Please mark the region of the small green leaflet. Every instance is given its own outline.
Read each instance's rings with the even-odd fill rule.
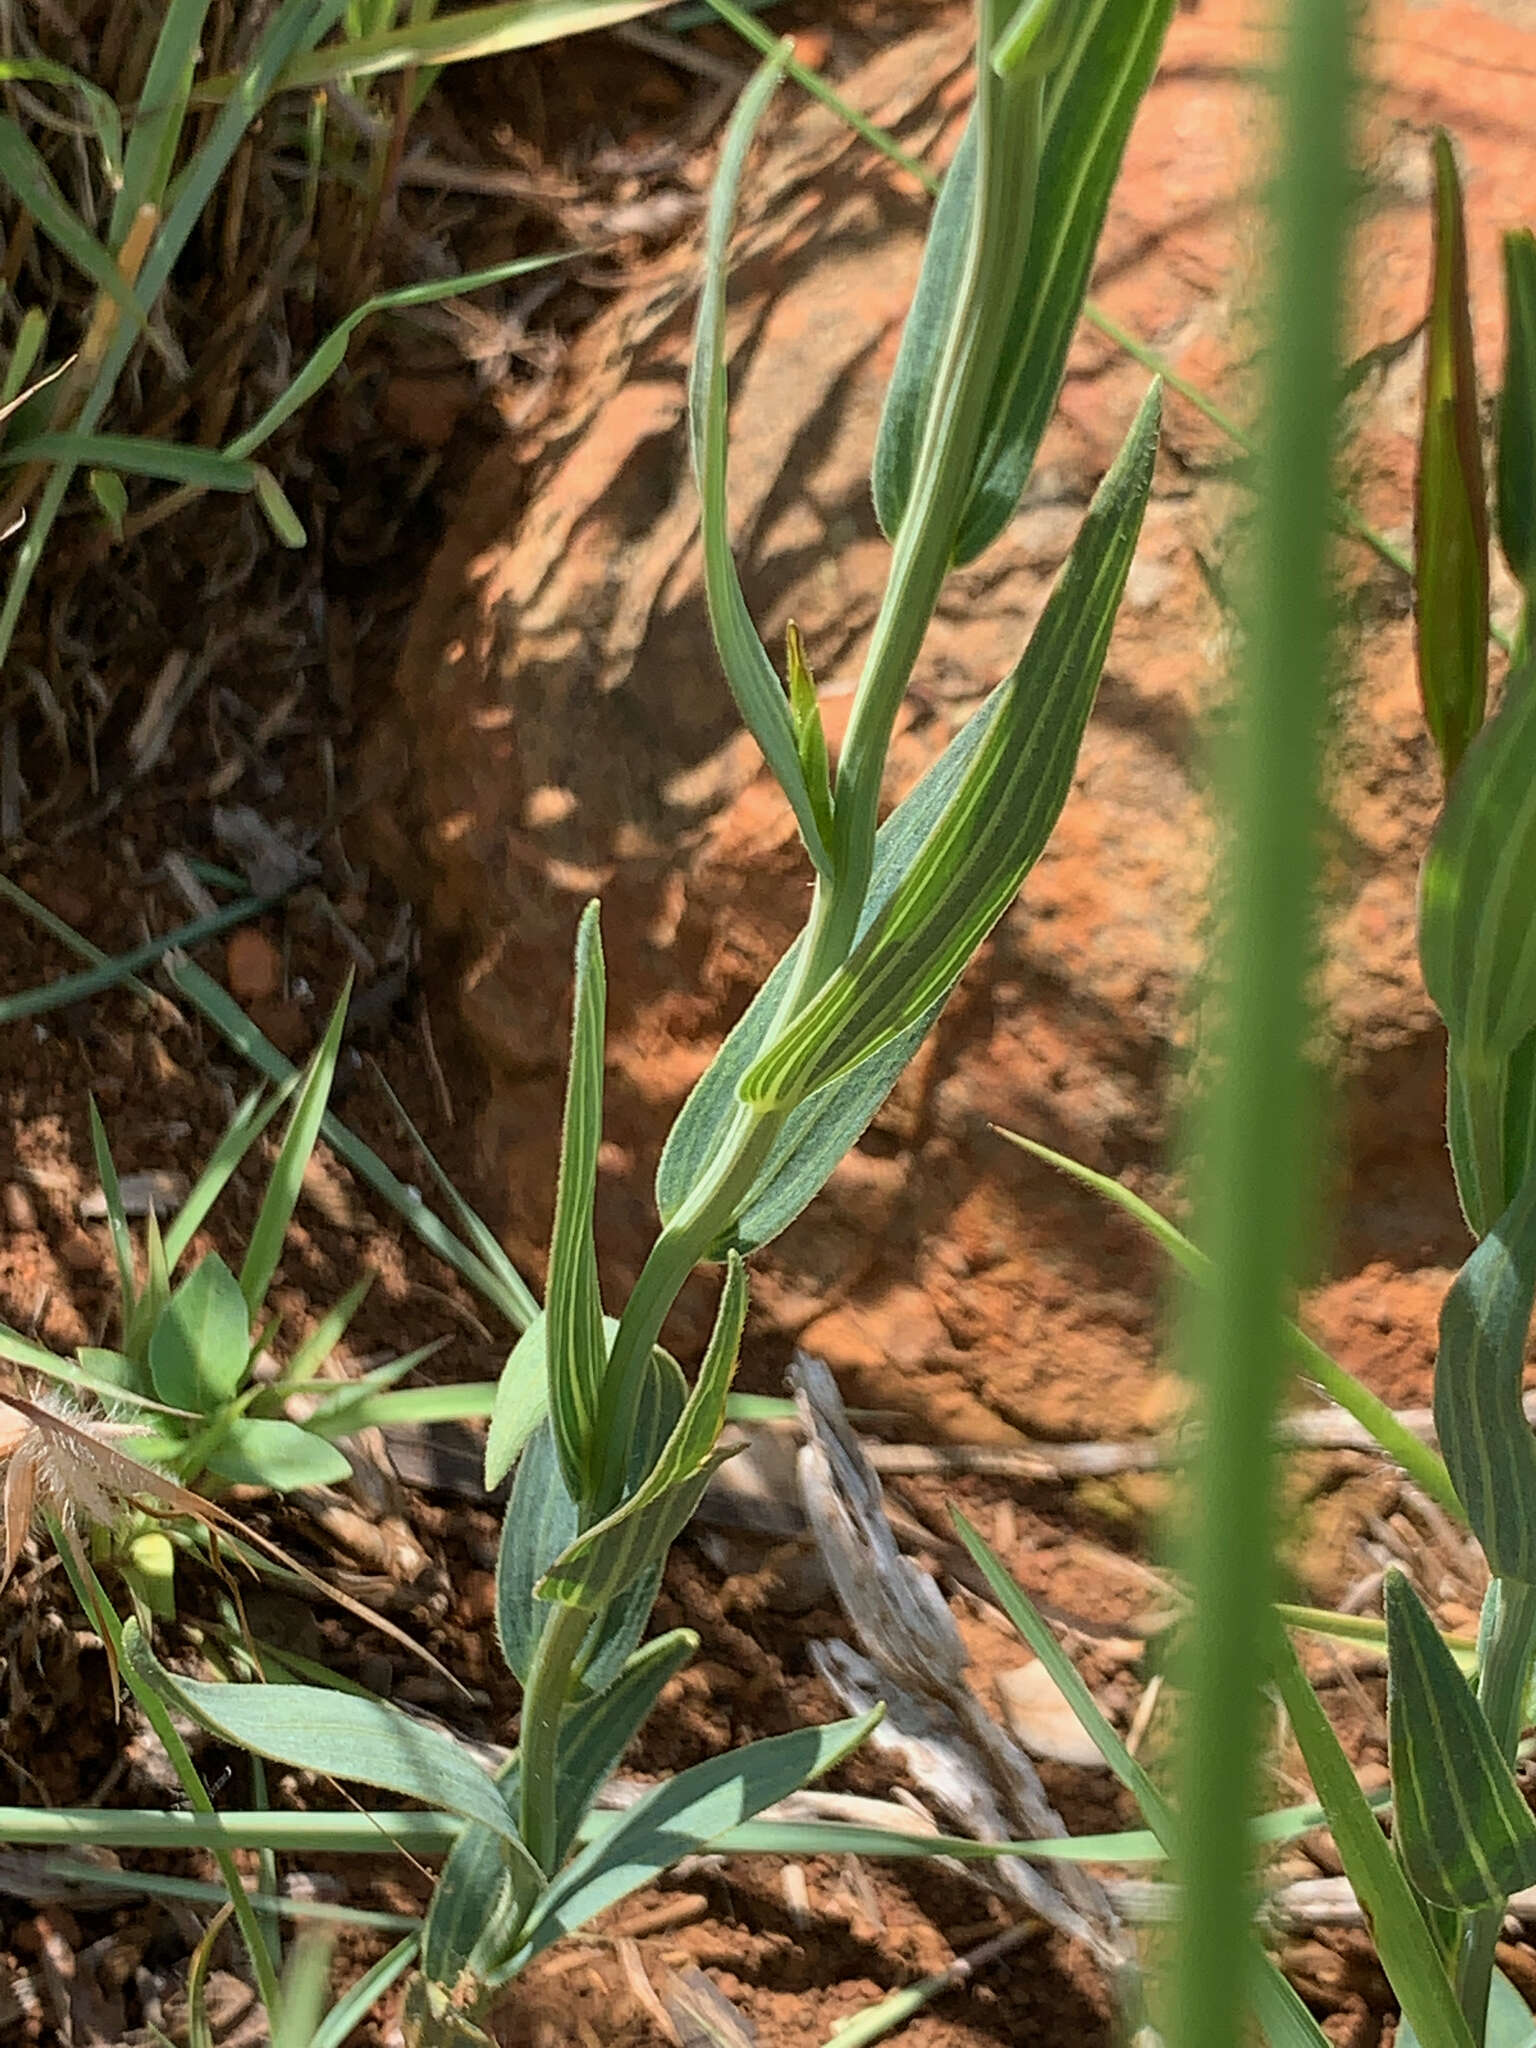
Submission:
[[[170,1407],[210,1414],[232,1398],[245,1377],[251,1340],[249,1314],[238,1281],[218,1255],[210,1252],[176,1290],[159,1317],[149,1341],[149,1359],[156,1395]]]
[[[1401,1571],[1392,1570],[1383,1590],[1389,1641],[1389,1739],[1395,1815],[1393,1843],[1414,1889],[1435,1905],[1460,1910],[1494,1905],[1536,1880],[1536,1824],[1472,1690],[1462,1676],[1419,1597]]]

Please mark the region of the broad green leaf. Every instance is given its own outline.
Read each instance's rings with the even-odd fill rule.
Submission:
[[[1482,723],[1486,701],[1489,612],[1488,521],[1468,287],[1466,235],[1460,184],[1450,138],[1440,130],[1434,140],[1435,187],[1433,276],[1427,336],[1426,381],[1415,500],[1415,597],[1418,673],[1426,718],[1449,779]]]
[[[574,1013],[546,1298],[545,1330],[549,1415],[566,1487],[575,1501],[585,1506],[593,1489],[594,1438],[607,1355],[594,1238],[593,1212],[602,1124],[605,1011],[605,982],[597,903],[592,902],[582,915],[576,943]]]
[[[792,1111],[730,1234],[711,1251],[718,1258],[731,1245],[745,1256],[776,1236],[811,1201],[868,1124],[939,1012],[938,1007],[837,1086]],[[798,964],[802,941],[797,938],[747,1009],[688,1098],[667,1139],[657,1174],[656,1201],[663,1221],[668,1223],[686,1200],[736,1111],[738,1084],[762,1048]],[[861,939],[890,898],[966,773],[1001,707],[1008,686],[1005,682],[991,693],[877,833],[872,877],[856,938]]]
[[[496,1578],[496,1626],[503,1657],[520,1682],[525,1684],[547,1613],[535,1590],[553,1563],[577,1536],[580,1518],[561,1475],[548,1421],[536,1427],[523,1451],[503,1523]],[[585,1647],[581,1678],[589,1690],[601,1691],[613,1680],[638,1643],[656,1596],[661,1564],[635,1581],[627,1594],[598,1619]],[[627,1483],[631,1491],[641,1485],[683,1412],[686,1395],[683,1377],[675,1362],[659,1349],[652,1354],[650,1374],[630,1455]]]
[[[149,1341],[149,1362],[157,1396],[170,1406],[209,1415],[233,1397],[245,1378],[250,1346],[250,1317],[238,1282],[218,1254],[209,1253],[175,1290],[157,1321]]]
[[[580,1824],[600,1789],[615,1770],[629,1744],[643,1726],[665,1685],[690,1661],[698,1649],[698,1637],[687,1629],[674,1629],[635,1650],[611,1685],[573,1707],[560,1730],[557,1853],[562,1860],[572,1847]]]
[[[1029,246],[1018,276],[955,560],[962,564],[981,552],[1012,518],[1055,402],[1105,214],[1132,120],[1155,67],[1173,0],[1101,0],[1079,9],[1073,41],[1046,82],[1043,143]],[[956,291],[975,166],[973,133],[969,128],[946,181],[962,181],[947,207],[942,193],[881,425],[874,475],[876,511],[886,535],[894,536],[905,516],[935,378],[935,356]]]
[[[545,1318],[542,1311],[512,1347],[497,1382],[484,1452],[484,1481],[486,1493],[494,1492],[517,1461],[534,1430],[548,1413],[548,1386]],[[616,1319],[604,1318],[605,1345],[610,1349],[617,1326]]]
[[[1424,866],[1420,910],[1420,955],[1425,983],[1450,1033],[1453,1099],[1450,1123],[1460,1193],[1475,1234],[1481,1236],[1514,1194],[1516,1183],[1504,1151],[1508,1062],[1536,1027],[1536,919],[1531,916],[1530,876],[1536,869],[1536,668],[1525,662],[1507,675],[1501,704],[1469,747],[1450,790]]]
[[[123,1665],[167,1705],[184,1714],[222,1740],[272,1761],[393,1792],[480,1822],[515,1843],[513,1821],[492,1779],[470,1760],[452,1738],[384,1702],[309,1686],[210,1683],[182,1678],[159,1664],[135,1621],[123,1624]]]
[[[1447,1651],[1434,1624],[1406,1577],[1395,1569],[1386,1576],[1384,1602],[1389,1634],[1389,1750],[1394,1798],[1394,1845],[1416,1891],[1436,1905],[1458,1910],[1494,1905],[1536,1880],[1536,1824],[1472,1690]]]
[[[734,561],[729,531],[728,470],[729,397],[726,358],[726,295],[730,241],[742,172],[759,120],[782,75],[782,56],[767,58],[743,94],[728,129],[713,189],[705,246],[705,265],[688,387],[690,447],[700,496],[706,594],[712,632],[725,674],[744,721],[793,808],[805,844],[818,870],[831,872],[822,821],[805,778],[786,692],[753,624]]]
[[[1004,688],[1002,703],[967,773],[887,903],[844,963],[805,1010],[759,1057],[740,1082],[741,1098],[764,1109],[787,1109],[855,1070],[945,1000],[977,947],[1012,900],[1042,850],[1065,802],[1151,485],[1160,415],[1160,387],[1153,385],[1095,499],[1023,657]]]
[[[1282,1338],[1292,1366],[1332,1401],[1356,1419],[1456,1523],[1465,1523],[1466,1515],[1441,1458],[1405,1426],[1389,1406],[1326,1353],[1293,1322],[1282,1322]],[[1120,1182],[1018,1133],[994,1125],[999,1137],[1040,1159],[1121,1209],[1151,1235],[1180,1271],[1200,1286],[1210,1286],[1213,1272],[1208,1258],[1160,1213]]]
[[[326,1439],[286,1419],[245,1417],[234,1419],[221,1434],[217,1446],[206,1458],[206,1469],[233,1483],[263,1486],[277,1492],[344,1483],[351,1475],[351,1462]]]
[[[1372,1928],[1381,1962],[1408,2021],[1437,2048],[1474,2048],[1473,2038],[1462,2014],[1419,1903],[1290,1644],[1278,1625],[1272,1634],[1272,1673],[1319,1798],[1326,1811],[1346,1872]]]
[[[1461,1269],[1442,1306],[1434,1395],[1436,1425],[1447,1466],[1494,1576],[1536,1583],[1536,1446],[1522,1409],[1524,1353],[1536,1289],[1536,1171],[1531,1171],[1517,1197]]]
[[[577,1537],[555,1560],[536,1589],[539,1598],[596,1613],[605,1608],[640,1576],[660,1568],[672,1543],[692,1515],[711,1477],[731,1451],[718,1446],[726,1399],[736,1362],[748,1303],[744,1264],[734,1251],[727,1254],[726,1277],[709,1346],[680,1418],[644,1481],[609,1514]]]
[[[882,1716],[880,1708],[863,1717],[781,1735],[744,1746],[659,1784],[586,1848],[554,1880],[536,1910],[512,1971],[521,1970],[550,1944],[582,1926],[606,1909],[774,1802],[826,1773],[862,1742]]]
[[[1527,228],[1505,236],[1503,245],[1507,332],[1503,386],[1498,405],[1497,518],[1500,542],[1510,568],[1529,596],[1536,583],[1536,236]]]
[[[257,1317],[281,1255],[285,1238],[326,1112],[351,993],[350,975],[323,1037],[304,1070],[290,1122],[271,1175],[240,1272],[240,1286],[253,1320]]]

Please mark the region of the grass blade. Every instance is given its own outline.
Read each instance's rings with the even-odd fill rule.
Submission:
[[[242,1263],[238,1282],[253,1321],[257,1318],[282,1252],[284,1241],[302,1186],[304,1175],[319,1137],[334,1076],[351,990],[350,975],[334,1010],[325,1035],[306,1068],[292,1116]]]
[[[72,1005],[132,979],[139,969],[153,965],[171,951],[189,948],[264,913],[280,901],[280,897],[247,897],[115,957],[104,958],[99,965],[27,991],[0,999],[0,1026]]]
[[[1422,2039],[1441,2048],[1474,2048],[1473,2038],[1463,2017],[1421,1909],[1287,1638],[1275,1625],[1271,1645],[1273,1675],[1315,1787],[1327,1814],[1345,1869],[1367,1915],[1384,1968],[1406,2016]]]

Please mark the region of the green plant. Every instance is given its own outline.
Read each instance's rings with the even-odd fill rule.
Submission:
[[[1052,1672],[1183,1876],[1190,1900],[1179,1950],[1178,2040],[1227,2044],[1244,1994],[1272,2043],[1319,2043],[1321,2031],[1269,1965],[1256,1976],[1246,1929],[1254,1839],[1245,1833],[1260,1673],[1283,1705],[1403,2012],[1397,2040],[1441,2048],[1529,2048],[1533,2017],[1493,1962],[1509,1894],[1536,1880],[1536,1827],[1512,1769],[1536,1699],[1536,1453],[1520,1400],[1536,1286],[1536,910],[1536,682],[1529,651],[1536,430],[1530,308],[1536,301],[1536,242],[1524,231],[1505,239],[1508,343],[1498,422],[1496,527],[1524,599],[1512,663],[1488,715],[1489,523],[1478,419],[1461,190],[1451,143],[1435,142],[1434,266],[1417,492],[1416,642],[1425,715],[1446,779],[1445,805],[1424,860],[1419,937],[1423,977],[1448,1029],[1447,1134],[1464,1216],[1477,1243],[1442,1304],[1433,1409],[1444,1462],[1413,1444],[1280,1314],[1310,1179],[1295,1145],[1279,1150],[1279,1123],[1298,1114],[1276,1078],[1283,1061],[1295,1085],[1301,1046],[1304,902],[1264,905],[1259,860],[1268,805],[1257,783],[1242,785],[1233,825],[1249,856],[1247,924],[1235,913],[1223,1111],[1202,1169],[1209,1260],[1125,1190],[1030,1143],[1032,1149],[1130,1209],[1195,1282],[1191,1322],[1209,1349],[1195,1575],[1193,1693],[1182,1801],[1171,1805],[1127,1755],[1036,1614],[968,1525],[961,1532],[1003,1603]],[[1388,1654],[1392,1836],[1389,1844],[1284,1630],[1298,1618],[1268,1607],[1269,1531],[1254,1505],[1267,1492],[1268,1433],[1280,1363],[1286,1359],[1355,1413],[1480,1542],[1492,1575],[1470,1673],[1441,1635],[1406,1575],[1389,1572],[1377,1637]],[[1292,32],[1290,254],[1315,277],[1322,221],[1342,221],[1343,59],[1328,40],[1349,26],[1328,8],[1297,7]],[[1262,706],[1265,650],[1279,661],[1268,683],[1296,731],[1273,730],[1254,760],[1273,797],[1286,745],[1298,775],[1322,727],[1320,703],[1297,719],[1297,605],[1254,652],[1251,691]],[[1283,589],[1285,523],[1318,518],[1326,504],[1327,338],[1319,327],[1312,356],[1313,473],[1270,502],[1269,602]],[[1298,357],[1276,373],[1271,428],[1296,459],[1304,383],[1293,297],[1277,329]],[[1314,631],[1303,663],[1314,685],[1325,674],[1320,561],[1292,532],[1290,570],[1306,587]],[[1304,869],[1296,840],[1272,877],[1293,893]],[[1308,777],[1286,799],[1308,833]],[[1312,184],[1321,151],[1337,178],[1332,196]],[[1227,1892],[1212,1945],[1213,1871]]]
[[[1012,516],[1052,406],[1126,133],[1157,56],[1172,0],[1105,0],[1094,9],[980,0],[977,105],[940,202],[882,421],[873,470],[877,509],[893,550],[890,575],[835,773],[803,651],[792,642],[785,685],[751,623],[731,553],[727,505],[726,269],[736,199],[755,128],[784,65],[777,48],[744,95],[726,140],[711,216],[689,399],[711,618],[727,682],[794,811],[816,879],[809,922],[682,1111],[658,1170],[659,1237],[621,1314],[604,1315],[592,1218],[602,1114],[605,977],[595,904],[581,918],[562,1152],[544,1313],[530,1320],[516,1289],[502,1289],[526,1331],[509,1359],[493,1405],[487,1478],[517,1466],[497,1571],[497,1634],[525,1693],[519,1751],[494,1782],[444,1737],[378,1701],[308,1686],[206,1683],[167,1670],[135,1620],[121,1627],[121,1661],[130,1685],[257,1755],[412,1797],[467,1821],[436,1886],[406,2007],[420,2043],[477,2041],[489,2001],[543,1948],[687,1853],[721,1839],[860,1741],[872,1717],[763,1741],[682,1774],[581,1844],[597,1788],[695,1643],[685,1630],[641,1643],[667,1552],[723,1455],[718,1441],[747,1307],[746,1258],[800,1213],[862,1131],[1044,846],[1065,798],[1150,486],[1159,418],[1156,390],[1140,410],[1020,662],[882,827],[877,812],[892,725],[946,577],[988,545]],[[691,1390],[658,1339],[678,1289],[701,1259],[725,1266],[715,1329]],[[312,1075],[300,1100],[310,1143],[324,1104]],[[231,1294],[215,1271],[199,1288],[200,1314]],[[461,1208],[477,1267],[495,1277],[494,1261]]]
[[[176,1493],[214,1493],[228,1484],[255,1485],[279,1493],[348,1479],[352,1466],[334,1441],[370,1423],[427,1418],[463,1406],[459,1389],[444,1403],[434,1389],[390,1391],[437,1346],[382,1363],[359,1378],[336,1382],[318,1376],[367,1292],[371,1276],[359,1281],[280,1364],[271,1354],[279,1324],[263,1306],[320,1129],[335,1070],[346,1006],[344,998],[304,1072],[266,1096],[254,1091],[239,1108],[206,1167],[163,1233],[152,1201],[147,1212],[141,1272],[118,1175],[100,1118],[91,1104],[92,1141],[116,1267],[118,1294],[116,1347],[86,1346],[66,1360],[0,1324],[0,1356],[65,1389],[74,1402],[59,1413],[74,1429],[165,1477]],[[292,1112],[237,1274],[217,1252],[207,1252],[177,1281],[177,1271],[230,1178],[290,1097]],[[117,1562],[148,1614],[172,1614],[175,1546],[198,1538],[182,1519],[166,1526],[115,1513],[88,1515],[102,1538],[116,1535]],[[7,1572],[28,1516],[13,1515],[7,1491]],[[134,1488],[109,1484],[105,1492],[115,1503]],[[289,1414],[297,1396],[306,1408],[300,1421]],[[46,1482],[46,1450],[35,1447]]]

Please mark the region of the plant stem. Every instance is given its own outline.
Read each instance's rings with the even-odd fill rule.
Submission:
[[[1285,1368],[1282,1317],[1302,1247],[1311,1174],[1306,1154],[1305,991],[1311,967],[1321,736],[1327,706],[1329,615],[1325,586],[1342,263],[1350,178],[1348,141],[1353,7],[1338,0],[1295,0],[1289,12],[1271,321],[1272,361],[1242,714],[1230,771],[1231,889],[1221,1057],[1203,1117],[1198,1240],[1209,1250],[1214,1284],[1189,1300],[1183,1334],[1184,1361],[1203,1398],[1206,1429],[1194,1499],[1190,1568],[1196,1604],[1186,1671],[1191,1695],[1181,1754],[1185,1890],[1169,2038],[1183,2048],[1228,2048],[1240,2038],[1249,1981],[1245,1935],[1252,1903],[1248,1824],[1259,1744],[1259,1687],[1273,1573],[1271,1435]]]
[[[1524,1721],[1525,1698],[1536,1641],[1536,1587],[1508,1578],[1499,1578],[1489,1591],[1492,1613],[1478,1685],[1478,1699],[1502,1754],[1514,1764]],[[1475,2040],[1483,2041],[1495,1950],[1503,1924],[1503,1903],[1464,1916],[1456,1959],[1455,1982],[1457,1997]]]
[[[560,1605],[549,1615],[540,1638],[524,1696],[520,1737],[519,1830],[526,1848],[547,1876],[553,1876],[558,1862],[558,1742],[560,1721],[569,1700],[575,1663],[592,1622],[592,1616],[581,1609]]]

